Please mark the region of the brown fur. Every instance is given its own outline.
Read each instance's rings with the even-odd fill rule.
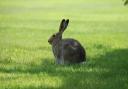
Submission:
[[[48,41],[52,46],[53,53],[56,59],[56,63],[59,64],[70,64],[79,63],[85,61],[86,61],[86,53],[84,49],[80,43],[76,40],[71,38],[63,39],[62,40],[62,35],[66,28],[67,28],[69,22],[68,18],[67,20],[63,19],[62,20],[60,24],[59,31],[60,32],[56,32],[58,33],[52,35],[49,39]]]

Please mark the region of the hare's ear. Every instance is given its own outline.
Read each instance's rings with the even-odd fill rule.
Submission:
[[[128,0],[126,0],[124,3],[124,5],[127,5],[128,4]]]
[[[66,28],[67,28],[69,21],[69,19],[65,20],[66,19],[62,19],[59,30],[59,32],[63,33]]]

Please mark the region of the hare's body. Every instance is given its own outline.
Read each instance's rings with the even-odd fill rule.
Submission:
[[[63,19],[60,25],[60,28],[58,33],[52,35],[48,41],[52,46],[53,53],[56,59],[56,63],[59,64],[73,64],[82,62],[86,61],[86,53],[84,49],[80,43],[76,40],[71,38],[63,39],[62,38],[62,34],[63,32],[66,28],[68,24],[69,20],[67,20]]]
[[[67,38],[67,39],[63,39],[55,45],[54,44],[52,48],[55,58],[56,56],[56,63],[59,64],[70,64],[79,63],[85,61],[85,54],[86,56],[85,51],[84,49],[81,45],[77,40],[73,39],[69,38],[71,39]]]

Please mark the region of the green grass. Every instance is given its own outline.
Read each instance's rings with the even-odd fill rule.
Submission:
[[[123,2],[120,0],[73,0],[0,0],[0,89],[41,89],[45,88],[50,89],[86,89],[128,89],[128,8],[123,6]],[[51,48],[47,41],[51,34],[58,31],[58,28],[61,18],[69,18],[70,20],[69,27],[65,32],[63,37],[71,37],[79,40],[86,50],[87,52],[87,64],[71,65],[56,65],[54,62],[54,57],[52,53]]]

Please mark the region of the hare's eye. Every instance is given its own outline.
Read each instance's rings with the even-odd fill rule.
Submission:
[[[55,34],[52,36],[55,37]]]

